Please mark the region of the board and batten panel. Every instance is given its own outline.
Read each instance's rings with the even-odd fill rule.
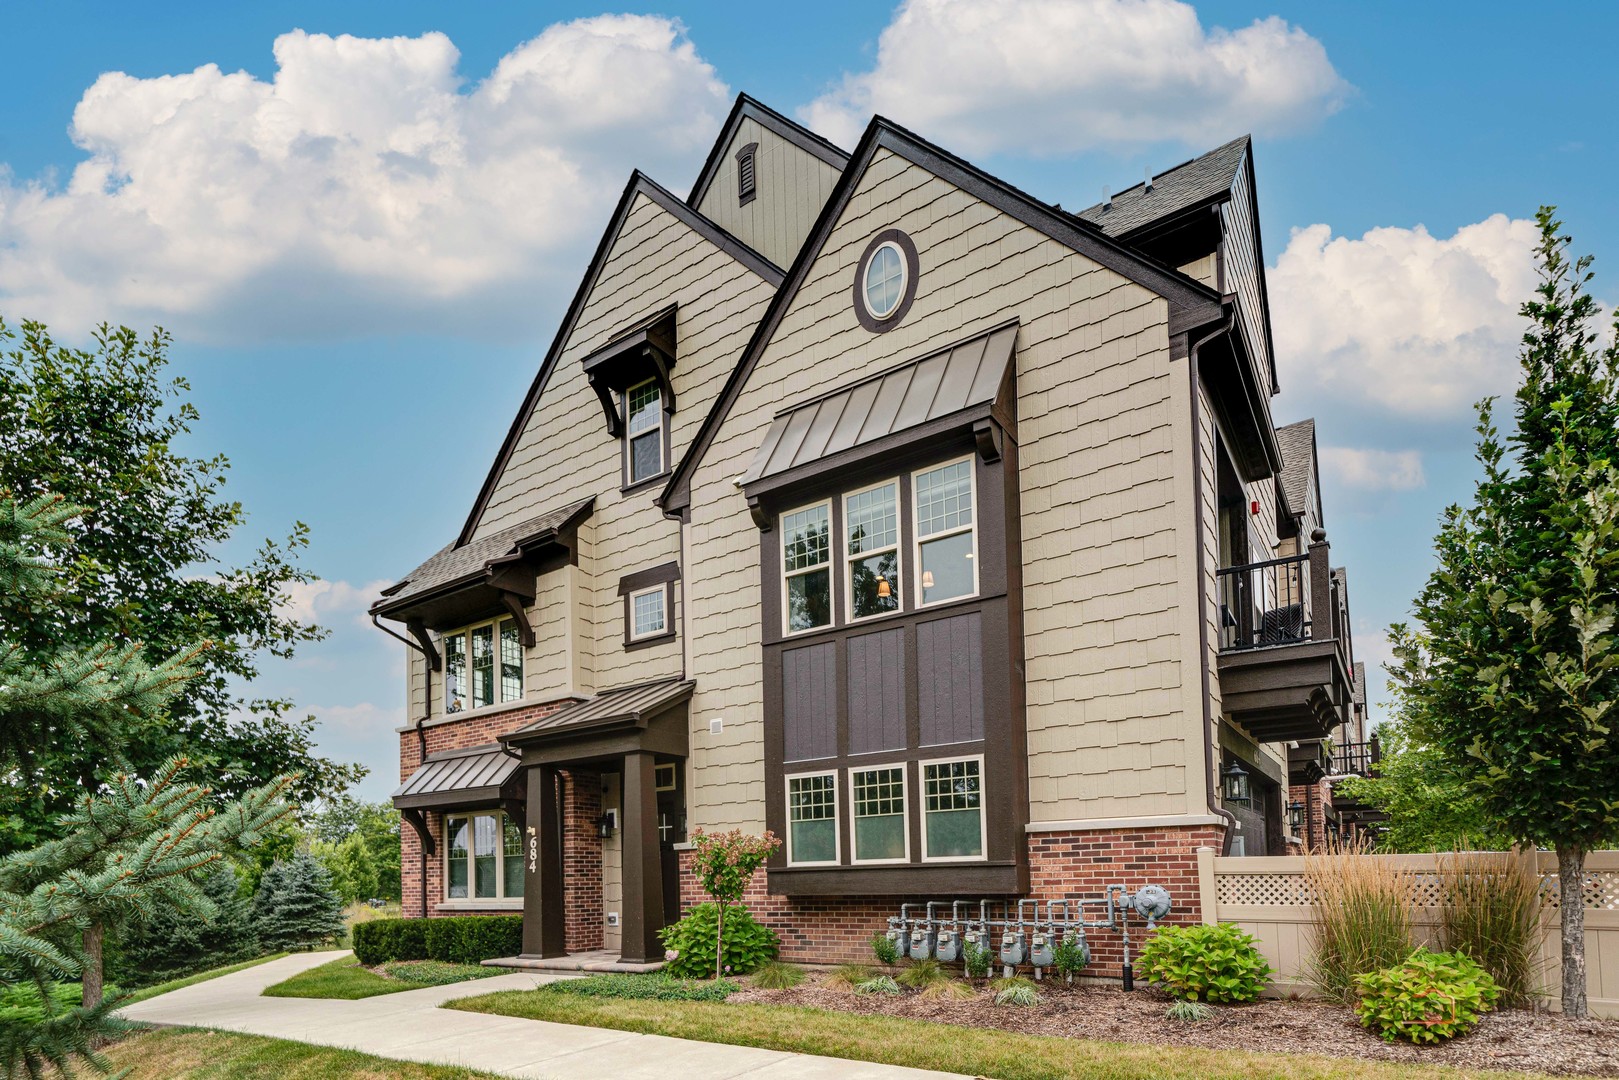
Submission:
[[[782,657],[784,759],[790,762],[832,757],[837,754],[837,646],[828,642],[784,651]]]
[[[1170,361],[1166,301],[887,150],[879,150],[693,477],[687,584],[692,623],[694,826],[764,828],[762,665],[757,597],[734,583],[758,580],[758,533],[734,478],[745,472],[777,411],[1016,317],[1020,322],[1017,353],[1031,820],[1183,814],[1203,745],[1183,685],[1181,636],[1197,630],[1183,589],[1177,588],[1177,557],[1193,548],[1174,507],[1175,416],[1187,409],[1185,368]],[[920,250],[919,290],[902,324],[873,335],[859,325],[849,296],[858,259],[872,236],[890,226],[906,230]],[[724,716],[723,732],[711,732],[707,719]]]
[[[923,746],[982,740],[984,733],[983,681],[980,613],[974,612],[920,623],[917,627],[918,705],[921,739]]]
[[[783,269],[791,265],[840,176],[840,171],[747,117],[738,126],[736,136],[724,150],[716,173],[697,210]],[[736,151],[750,143],[757,144],[755,155],[755,197],[744,205],[739,202]]]
[[[893,629],[851,638],[847,643],[847,708],[850,754],[902,749],[906,746],[906,683],[904,630]]]

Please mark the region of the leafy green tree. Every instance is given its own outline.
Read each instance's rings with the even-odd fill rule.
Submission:
[[[308,538],[302,523],[283,542],[266,541],[240,566],[222,560],[218,552],[238,535],[246,513],[223,493],[229,462],[222,456],[193,458],[176,449],[197,418],[185,380],[167,375],[169,339],[161,330],[142,341],[128,328],[99,328],[91,350],[62,347],[41,323],[23,322],[19,332],[0,320],[0,491],[24,503],[46,492],[95,510],[59,523],[74,539],[71,557],[60,562],[59,600],[52,608],[8,615],[7,640],[35,658],[80,652],[110,641],[123,650],[138,641],[147,664],[212,641],[212,649],[185,657],[196,672],[158,713],[127,718],[116,741],[80,737],[49,719],[0,734],[0,852],[39,841],[56,818],[114,769],[148,775],[176,754],[187,757],[195,774],[223,795],[238,795],[277,775],[299,773],[297,800],[306,804],[340,792],[365,774],[361,767],[324,759],[313,750],[313,717],[296,718],[286,700],[245,700],[236,688],[253,680],[262,655],[285,657],[324,633],[287,612],[288,587],[313,579],[295,560]]]
[[[333,890],[345,904],[360,903],[378,897],[379,889],[378,869],[370,851],[360,835],[352,834],[340,842],[315,841],[311,844],[310,853],[328,872]]]
[[[1541,208],[1537,296],[1521,308],[1529,323],[1521,353],[1523,381],[1515,396],[1514,431],[1502,437],[1488,399],[1479,408],[1477,457],[1484,471],[1470,505],[1449,507],[1436,539],[1437,565],[1414,605],[1414,625],[1394,626],[1395,685],[1412,741],[1429,748],[1479,802],[1486,820],[1508,838],[1555,849],[1559,861],[1563,1012],[1570,1017],[1587,1016],[1582,885],[1587,851],[1619,842],[1619,746],[1614,707],[1619,698],[1619,648],[1614,635],[1619,577],[1619,343],[1601,348],[1594,328],[1597,307],[1588,292],[1590,258],[1568,259],[1569,242],[1551,208]]]
[[[726,907],[739,903],[757,871],[781,842],[769,829],[761,836],[746,834],[740,830],[711,834],[697,828],[690,837],[693,856],[692,869],[699,882],[716,903],[715,978],[723,978],[725,945],[724,934]]]
[[[366,802],[344,797],[327,804],[310,822],[311,851],[332,873],[334,886],[346,902],[366,901],[373,898],[397,901],[401,898],[400,861],[400,814],[389,802]]]
[[[253,903],[254,919],[261,945],[271,951],[309,949],[340,937],[345,929],[341,900],[332,888],[330,876],[322,865],[309,854],[299,854],[289,860],[275,864],[264,875]]]
[[[1437,748],[1411,739],[1407,724],[1397,718],[1385,722],[1377,729],[1383,751],[1377,776],[1340,781],[1334,789],[1385,812],[1388,819],[1377,840],[1377,848],[1382,852],[1409,853],[1459,850],[1502,850],[1513,842],[1486,818],[1482,803],[1469,788],[1465,777],[1447,763]]]
[[[255,957],[261,952],[249,899],[241,895],[239,876],[229,863],[222,860],[201,876],[200,888],[216,911],[210,919],[177,909],[160,909],[153,917],[116,935],[115,947],[108,955],[108,979],[124,989],[154,984]]]

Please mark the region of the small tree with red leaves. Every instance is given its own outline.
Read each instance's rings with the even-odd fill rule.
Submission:
[[[782,842],[768,830],[760,837],[737,830],[712,835],[698,829],[692,832],[690,839],[693,852],[693,870],[705,890],[714,900],[718,909],[716,940],[716,979],[723,977],[724,933],[725,910],[727,905],[739,903],[754,874]]]

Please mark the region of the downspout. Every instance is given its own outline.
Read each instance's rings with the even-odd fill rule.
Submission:
[[[424,712],[413,725],[418,741],[420,761],[425,761],[427,751],[424,725],[431,716],[431,702],[432,698],[431,675],[436,659],[421,645],[408,639],[380,623],[378,615],[372,612],[371,619],[374,626],[422,654],[424,661]],[[422,917],[428,917],[427,888],[428,855],[425,843],[419,843],[419,886]],[[424,814],[424,828],[426,823]]]
[[[1214,744],[1214,719],[1209,710],[1211,688],[1206,581],[1206,545],[1203,533],[1203,492],[1201,468],[1201,426],[1199,352],[1203,345],[1233,330],[1235,317],[1228,317],[1225,325],[1192,343],[1188,355],[1191,423],[1194,449],[1193,472],[1193,504],[1195,527],[1198,612],[1202,701],[1201,708],[1205,765],[1206,804],[1210,812],[1224,819],[1228,823],[1220,854],[1228,855],[1235,834],[1241,827],[1234,815],[1218,803],[1216,796]]]

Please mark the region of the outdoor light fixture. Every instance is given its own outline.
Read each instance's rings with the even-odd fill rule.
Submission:
[[[599,837],[608,839],[612,835],[616,822],[616,814],[610,810],[600,816],[596,822]]]
[[[1224,801],[1245,806],[1251,806],[1251,787],[1249,775],[1234,761],[1222,774]]]
[[[1305,809],[1304,804],[1296,800],[1288,805],[1288,821],[1291,828],[1296,834],[1304,828],[1305,820]]]

